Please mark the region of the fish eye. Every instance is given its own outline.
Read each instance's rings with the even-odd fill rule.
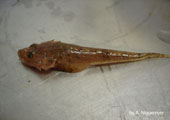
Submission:
[[[28,52],[27,55],[28,58],[32,58],[33,57],[33,53],[32,52]]]

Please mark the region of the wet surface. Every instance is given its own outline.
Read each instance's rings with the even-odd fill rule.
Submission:
[[[69,43],[92,47],[138,52],[154,52],[170,54],[169,38],[170,22],[169,10],[170,8],[169,0],[104,0],[52,0],[0,0],[0,77],[0,119],[7,120],[26,120],[30,119],[43,120],[49,119],[54,120],[58,119],[63,120],[140,120],[166,120],[170,118],[170,73],[170,59],[157,59],[149,60],[133,63],[115,65],[91,67],[79,73],[68,73],[50,70],[48,74],[40,73],[36,69],[31,69],[22,65],[17,55],[17,50],[28,46],[33,43],[39,43],[53,39]],[[155,111],[165,113],[162,115],[154,115],[132,114],[134,112],[143,110],[149,112]]]
[[[170,44],[170,31],[167,31],[163,30],[159,32],[158,31],[157,35],[160,40],[168,44]]]

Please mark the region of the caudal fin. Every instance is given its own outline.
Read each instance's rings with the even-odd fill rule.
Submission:
[[[170,58],[170,55],[157,53],[141,53],[141,58]]]

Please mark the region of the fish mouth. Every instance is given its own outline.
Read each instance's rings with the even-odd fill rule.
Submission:
[[[28,63],[25,59],[25,54],[24,56],[25,52],[25,49],[20,49],[20,51],[19,49],[17,53],[18,55],[18,56],[22,63],[27,64]]]
[[[19,58],[22,62],[26,61],[24,59],[24,51],[23,50],[25,49],[20,49],[20,51],[19,49],[17,53]]]
[[[25,64],[26,62],[23,57],[24,57],[23,54],[23,49],[19,49],[21,50],[18,50],[17,55],[18,53],[18,56],[21,61],[21,62]]]

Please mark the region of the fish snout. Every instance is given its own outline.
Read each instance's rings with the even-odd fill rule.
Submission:
[[[21,58],[22,56],[22,49],[18,50],[17,55],[18,53],[18,57]]]
[[[21,54],[21,50],[18,50],[17,55],[18,53],[19,58]]]
[[[27,51],[27,49],[25,48],[23,49],[19,49],[17,53],[19,58],[21,59],[25,59],[25,55]]]

